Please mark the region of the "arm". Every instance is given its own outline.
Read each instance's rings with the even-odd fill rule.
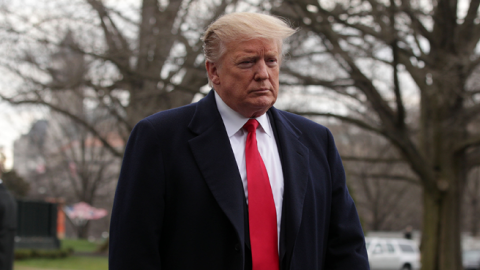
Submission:
[[[330,167],[332,185],[331,219],[330,220],[325,269],[336,270],[350,269],[361,270],[365,270],[369,269],[368,259],[365,244],[364,236],[355,205],[348,191],[346,184],[345,174],[341,159],[335,146],[332,134],[328,131],[328,149],[327,153]]]
[[[165,204],[164,200],[165,184],[163,161],[160,149],[160,142],[152,125],[148,120],[141,120],[133,130],[127,145],[115,196],[110,227],[109,260],[109,270],[124,270],[139,269],[146,270],[153,269],[157,270],[161,268],[160,242]]]

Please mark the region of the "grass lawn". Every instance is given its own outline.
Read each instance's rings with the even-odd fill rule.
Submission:
[[[19,261],[15,261],[14,266],[14,270],[38,270],[42,269],[55,270],[108,270],[108,261],[107,257],[99,257],[81,256],[77,256],[73,255],[66,258],[56,259],[30,259]]]
[[[62,249],[69,248],[73,248],[74,252],[82,253],[82,255],[74,254],[66,258],[51,259],[39,258],[20,260],[14,261],[14,270],[108,270],[108,260],[106,256],[81,256],[86,253],[92,253],[96,251],[98,247],[98,243],[94,243],[81,239],[64,239],[60,241]]]
[[[98,243],[90,242],[88,240],[84,239],[65,239],[61,240],[61,247],[64,248],[73,248],[75,252],[95,252],[98,246]]]

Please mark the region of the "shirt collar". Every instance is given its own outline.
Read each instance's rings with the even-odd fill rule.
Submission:
[[[243,126],[249,119],[243,116],[229,107],[221,98],[215,90],[215,96],[217,107],[219,111],[225,126],[229,138],[236,134],[240,130],[241,130]],[[270,137],[274,136],[273,135],[273,131],[266,113],[256,118],[260,125],[262,130]]]

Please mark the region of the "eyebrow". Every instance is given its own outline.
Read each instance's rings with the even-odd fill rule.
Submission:
[[[265,55],[265,56],[269,57],[276,56],[274,57],[278,57],[281,55],[276,51],[268,51],[270,52],[266,52]]]
[[[254,51],[244,51],[241,53],[238,54],[240,55],[235,56],[234,59],[236,61],[240,59],[254,59],[261,58],[259,54]],[[269,51],[264,54],[264,57],[279,57],[279,55],[277,51]]]
[[[240,52],[245,53],[256,54],[257,52],[257,50],[254,50],[246,49]],[[277,54],[279,53],[275,50],[268,50],[270,51],[266,51],[265,54],[273,53]]]

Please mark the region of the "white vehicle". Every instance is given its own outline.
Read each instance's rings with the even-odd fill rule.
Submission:
[[[412,240],[397,238],[372,238],[366,237],[366,246],[371,270],[416,270],[420,269],[420,253],[417,244]]]

